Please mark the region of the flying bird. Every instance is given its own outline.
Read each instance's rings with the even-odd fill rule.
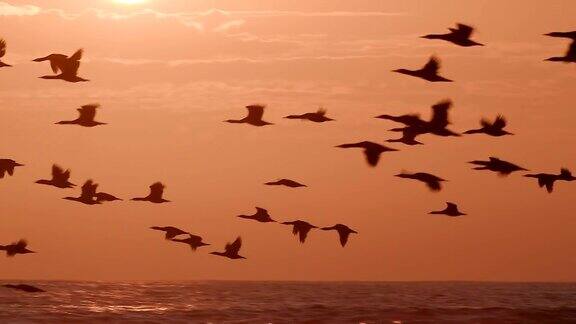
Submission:
[[[548,193],[553,193],[554,183],[559,180],[566,181],[572,181],[576,180],[576,178],[572,175],[571,171],[566,168],[562,168],[560,174],[550,174],[546,173],[532,174],[523,175],[526,177],[534,178],[538,179],[538,183],[539,187],[546,187]]]
[[[368,141],[362,141],[362,142],[337,145],[336,147],[341,148],[362,148],[365,155],[366,161],[370,166],[375,167],[378,163],[380,159],[380,155],[385,152],[390,152],[399,151],[396,149],[387,147],[383,145],[376,143]]]
[[[242,240],[240,236],[232,243],[227,243],[225,247],[225,251],[223,252],[210,252],[210,254],[226,257],[232,259],[247,259],[244,257],[239,255],[238,253],[241,248],[242,244]]]
[[[350,234],[355,233],[353,234],[357,234],[359,233],[354,230],[350,229],[348,226],[341,224],[337,224],[331,227],[322,227],[321,229],[326,231],[331,230],[335,230],[338,232],[341,245],[343,247],[347,244],[349,237]]]
[[[7,48],[7,45],[5,40],[0,38],[0,59],[5,56]],[[7,64],[0,60],[0,68],[3,67],[11,67],[11,65]]]
[[[32,251],[26,248],[28,244],[27,241],[23,239],[20,240],[7,245],[0,245],[0,251],[6,251],[7,258],[8,257],[12,257],[18,254],[22,254],[37,253],[34,251]]]
[[[572,63],[576,63],[576,31],[570,32],[553,32],[544,35],[547,36],[555,37],[568,38],[572,40],[572,41],[565,55],[560,57],[552,57],[545,60],[546,61],[559,62]]]
[[[451,33],[441,34],[431,34],[423,36],[420,38],[433,39],[438,39],[450,42],[456,45],[464,47],[479,46],[484,46],[484,44],[479,43],[470,39],[474,31],[474,28],[470,26],[463,24],[459,23],[455,26],[458,28],[448,28]]]
[[[419,180],[418,181],[424,182],[431,191],[441,191],[442,187],[441,183],[448,180],[446,180],[431,174],[422,172],[414,173],[407,173],[403,172],[394,176],[407,179]]]
[[[423,120],[419,114],[409,114],[397,116],[385,115],[376,116],[376,118],[384,119],[394,121],[405,125],[407,127],[390,129],[391,131],[406,132],[406,139],[392,140],[394,141],[412,143],[408,145],[417,145],[415,141],[410,140],[411,136],[417,137],[415,136],[426,134],[431,134],[444,137],[449,136],[460,136],[460,134],[449,129],[447,127],[451,124],[449,118],[449,112],[453,105],[452,101],[449,99],[445,99],[431,106],[431,115],[430,120]]]
[[[239,215],[238,217],[246,219],[249,219],[264,223],[269,222],[275,222],[277,221],[273,220],[266,209],[258,207],[256,207],[256,213],[252,215]]]
[[[428,214],[438,214],[445,215],[453,217],[456,217],[466,215],[466,214],[459,211],[457,205],[453,203],[449,202],[446,203],[447,207],[443,210],[439,211],[433,211]]]
[[[85,182],[81,188],[81,195],[78,197],[68,197],[62,198],[68,200],[78,202],[88,205],[92,205],[101,204],[101,201],[99,201],[95,198],[97,191],[98,184],[96,184],[90,179]]]
[[[248,111],[248,115],[242,119],[236,120],[233,119],[225,120],[225,122],[232,123],[244,123],[260,127],[260,126],[273,125],[273,124],[262,120],[264,112],[265,106],[263,105],[250,105],[246,107]]]
[[[447,126],[451,124],[449,117],[449,112],[453,104],[451,100],[447,99],[439,102],[431,106],[432,113],[432,117],[426,126],[426,132],[439,136],[462,136],[455,132],[448,129]]]
[[[189,237],[181,239],[175,238],[170,239],[171,241],[176,242],[187,244],[189,245],[192,250],[192,251],[196,251],[199,247],[211,245],[202,241],[202,237],[196,235],[190,234],[189,233]]]
[[[83,50],[79,48],[73,55],[69,57],[65,55],[61,54],[51,54],[47,56],[39,58],[33,60],[34,62],[38,62],[49,61],[51,68],[54,73],[58,73],[60,70],[60,74],[54,75],[41,76],[40,78],[45,79],[60,79],[66,81],[75,83],[78,82],[85,82],[90,80],[82,78],[77,75],[80,65],[80,61],[83,54]]]
[[[70,182],[69,180],[71,172],[68,168],[65,172],[59,165],[53,164],[52,169],[52,178],[48,180],[46,179],[42,179],[35,182],[38,184],[42,184],[52,186],[59,188],[72,188],[77,185]]]
[[[293,180],[287,179],[280,179],[278,180],[264,183],[265,185],[276,186],[284,186],[292,188],[303,187],[307,187],[307,186],[301,183],[297,182]]]
[[[421,118],[419,114],[407,114],[396,116],[385,114],[377,116],[374,118],[389,120],[406,125],[408,127],[425,127],[427,124],[427,122]]]
[[[10,289],[23,291],[29,293],[34,293],[47,292],[44,290],[31,285],[23,284],[16,284],[18,285],[10,284],[3,284],[2,286]]]
[[[430,82],[452,82],[454,81],[443,77],[438,74],[440,66],[440,61],[436,56],[432,56],[423,68],[417,70],[399,69],[393,70],[392,72],[400,73],[403,74],[419,78],[421,78]]]
[[[481,119],[480,123],[482,127],[478,129],[474,129],[470,130],[464,132],[464,134],[477,134],[481,133],[496,137],[508,135],[515,135],[503,129],[507,126],[507,121],[504,116],[498,115],[494,121],[495,122],[490,122],[488,119],[484,118]]]
[[[161,226],[154,226],[149,229],[161,231],[165,232],[165,240],[169,240],[176,237],[177,236],[186,234],[190,234],[190,233],[175,227],[171,226],[159,227]]]
[[[147,197],[137,198],[133,198],[130,200],[137,201],[146,201],[154,203],[163,203],[170,202],[170,201],[163,198],[163,194],[165,187],[161,182],[157,182],[148,187],[150,188],[150,192]]]
[[[489,157],[489,161],[475,160],[467,163],[473,164],[479,166],[472,169],[477,170],[489,170],[497,173],[502,176],[506,176],[514,172],[519,171],[528,171],[528,170],[515,164],[499,159],[495,157]]]
[[[68,124],[79,125],[85,127],[93,127],[101,125],[106,125],[106,123],[98,122],[94,120],[96,115],[96,110],[101,106],[98,104],[91,104],[87,105],[84,105],[77,109],[79,113],[79,117],[77,119],[68,121],[60,121],[55,124]]]
[[[334,119],[332,119],[326,116],[327,111],[325,109],[321,108],[317,110],[319,111],[309,113],[305,113],[300,115],[292,115],[286,116],[283,118],[292,119],[296,119],[307,120],[318,123],[321,123],[329,121],[334,121]]]
[[[297,221],[284,222],[280,224],[286,225],[290,225],[294,227],[293,228],[292,233],[295,235],[299,235],[299,242],[304,243],[310,230],[317,227],[307,222],[299,220],[295,220]]]
[[[414,146],[415,145],[423,145],[423,143],[416,140],[416,137],[425,133],[426,132],[423,132],[421,128],[417,127],[405,127],[401,129],[402,133],[402,137],[397,139],[388,139],[387,142],[396,143],[394,142],[402,143],[406,145]]]
[[[0,179],[4,178],[6,172],[8,175],[13,176],[15,167],[21,166],[25,166],[11,159],[0,159]]]

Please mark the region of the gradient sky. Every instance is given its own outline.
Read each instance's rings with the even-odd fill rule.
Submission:
[[[124,5],[112,0],[29,0],[0,2],[1,37],[9,44],[4,61],[15,66],[0,70],[0,155],[27,164],[0,182],[1,244],[26,237],[37,254],[0,259],[0,279],[158,280],[199,279],[286,280],[466,280],[557,281],[576,280],[575,184],[560,182],[550,196],[533,181],[516,174],[507,178],[471,170],[466,161],[496,156],[538,172],[556,172],[563,166],[575,169],[576,66],[543,62],[544,58],[564,53],[569,41],[540,36],[545,32],[575,30],[576,2],[569,0],[528,1],[456,0],[296,0],[292,1],[220,0],[149,0],[137,5]],[[390,145],[402,151],[384,155],[378,168],[367,168],[360,151],[335,149],[335,145],[362,140],[381,141],[398,135],[385,131],[396,124],[372,118],[377,115],[419,112],[427,117],[430,105],[446,97],[454,101],[452,130],[462,131],[478,126],[479,119],[502,113],[510,120],[509,130],[518,135],[502,138],[471,136],[456,138],[421,137],[427,145],[418,147]],[[174,203],[160,205],[132,202],[87,206],[60,199],[79,192],[32,184],[35,180],[48,177],[53,162],[72,169],[72,181],[79,184],[92,177],[104,191],[126,198],[145,195],[151,182],[161,181],[168,185],[164,195]],[[359,232],[344,249],[339,246],[335,232],[311,232],[305,245],[300,245],[286,226],[244,221],[233,216],[253,213],[255,206],[265,207],[278,220],[304,219],[322,227],[344,222]],[[78,48],[86,49],[79,75],[93,81],[75,84],[36,78],[50,72],[47,64],[33,63],[31,59],[53,53],[71,54]],[[477,26],[476,40],[489,45],[481,48],[460,48],[447,43],[420,39],[419,35],[442,32],[457,21]],[[432,84],[390,72],[394,68],[421,67],[432,53],[442,58],[444,75],[457,81],[451,84]],[[202,236],[213,245],[193,253],[185,246],[164,241],[161,233],[146,229],[154,225],[174,225]],[[99,119],[110,124],[92,129],[54,125],[56,121],[75,118],[78,105],[100,102]],[[266,119],[278,125],[260,128],[222,123],[225,119],[243,116],[245,104],[267,103]],[[430,193],[422,184],[392,177],[401,170],[429,172],[450,180],[441,193]],[[242,234],[246,260],[233,261],[207,254]],[[338,121],[322,125],[282,119],[284,115],[314,111],[321,105]],[[444,201],[456,201],[469,216],[455,219],[426,215],[430,211],[444,208]],[[293,190],[264,186],[263,181],[287,177],[310,185],[307,189]]]

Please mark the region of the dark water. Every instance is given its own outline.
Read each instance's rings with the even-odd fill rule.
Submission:
[[[30,294],[2,288],[0,292],[0,323],[125,323],[376,323],[576,323],[576,284],[468,283],[324,283],[283,282],[190,282],[122,283],[38,281],[29,283],[49,291],[41,294]]]

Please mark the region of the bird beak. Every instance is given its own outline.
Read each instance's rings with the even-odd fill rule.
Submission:
[[[15,163],[15,166],[26,166],[24,165],[19,163]]]

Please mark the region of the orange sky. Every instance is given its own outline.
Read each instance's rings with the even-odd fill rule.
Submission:
[[[557,172],[562,165],[576,170],[574,161],[576,74],[575,66],[542,62],[544,58],[564,53],[569,41],[540,36],[545,32],[575,30],[576,2],[566,1],[348,0],[242,1],[150,0],[140,5],[121,5],[112,0],[0,1],[0,20],[9,51],[3,60],[15,66],[0,70],[0,158],[12,158],[27,165],[0,182],[1,244],[27,237],[37,254],[0,259],[0,278],[35,279],[159,280],[164,279],[333,280],[576,280],[574,183],[559,182],[551,196],[518,174],[502,179],[491,173],[472,171],[466,161],[496,156],[539,172]],[[335,149],[334,145],[363,140],[381,142],[397,135],[385,131],[396,124],[371,118],[376,115],[421,112],[427,117],[430,105],[444,98],[453,98],[452,129],[460,131],[476,127],[480,117],[503,113],[510,121],[509,130],[518,135],[502,138],[470,136],[455,139],[424,136],[425,147],[392,146],[402,151],[384,155],[378,168],[367,168],[360,151]],[[152,181],[164,181],[169,204],[159,205],[131,202],[87,206],[60,199],[79,192],[32,184],[48,176],[53,162],[72,169],[72,181],[78,184],[92,177],[104,191],[128,198],[144,195]],[[303,219],[322,226],[344,223],[360,232],[342,249],[334,232],[311,232],[305,245],[300,245],[286,226],[238,220],[235,215],[253,213],[255,205],[267,208],[276,220]],[[69,54],[82,47],[86,50],[79,74],[92,82],[73,84],[36,78],[49,72],[48,66],[30,60],[53,52]],[[488,45],[482,48],[461,48],[442,42],[419,39],[419,35],[441,32],[458,20],[478,27],[477,40]],[[432,53],[441,56],[444,76],[456,80],[454,84],[433,84],[388,72],[394,68],[420,67]],[[186,246],[165,242],[160,233],[146,229],[154,225],[174,225],[203,236],[212,245],[192,254]],[[54,125],[56,121],[74,118],[78,105],[100,102],[99,120],[110,124],[92,129]],[[246,103],[267,103],[266,119],[278,125],[260,128],[222,123],[224,119],[242,117]],[[401,170],[430,172],[450,180],[441,193],[430,193],[421,184],[392,177]],[[233,261],[208,255],[239,235],[244,239],[243,253],[249,260]],[[285,115],[314,111],[322,105],[336,121],[322,125],[282,119]],[[426,212],[443,208],[445,201],[456,201],[469,216],[456,219],[431,216]],[[263,182],[283,177],[307,183],[310,188],[293,190],[263,186]]]

